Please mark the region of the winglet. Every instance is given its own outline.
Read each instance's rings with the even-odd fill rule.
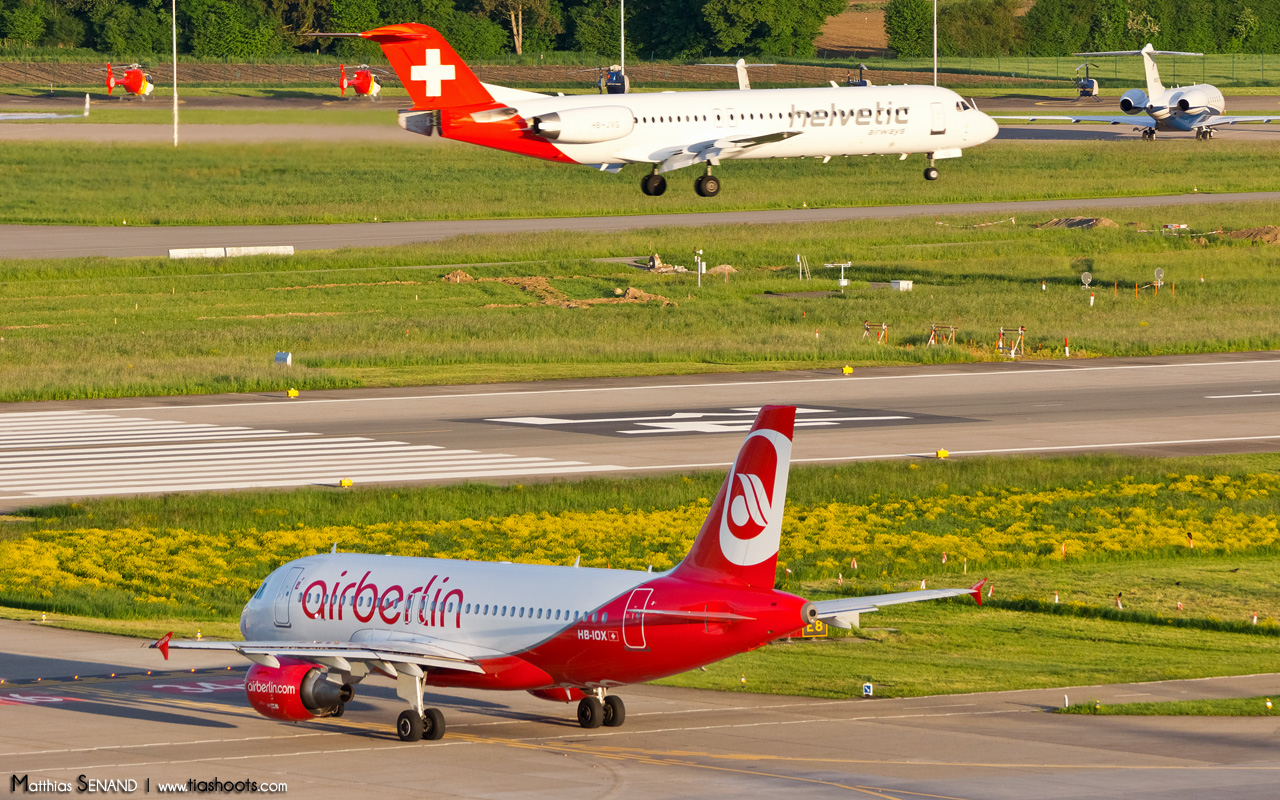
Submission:
[[[159,640],[153,643],[152,647],[160,650],[165,660],[168,660],[169,656],[169,644],[172,638],[172,633],[171,631]]]
[[[973,596],[978,606],[981,606],[983,602],[982,599],[982,589],[987,580],[988,579],[984,578],[969,588],[970,592]]]

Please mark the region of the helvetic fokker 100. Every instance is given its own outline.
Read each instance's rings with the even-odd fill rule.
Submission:
[[[1119,106],[1126,116],[1088,115],[995,115],[993,119],[1025,119],[1031,121],[1101,122],[1115,125],[1133,124],[1146,140],[1154,140],[1157,131],[1194,131],[1197,141],[1213,138],[1216,127],[1241,123],[1268,123],[1280,120],[1280,114],[1265,116],[1224,115],[1225,101],[1220,89],[1207,83],[1167,89],[1163,86],[1153,55],[1203,56],[1200,52],[1157,51],[1148,43],[1141,51],[1112,51],[1074,54],[1081,56],[1108,56],[1141,55],[1144,62],[1147,90],[1131,89],[1121,96]],[[1137,116],[1146,113],[1146,119]]]
[[[240,627],[246,641],[172,640],[169,635],[152,644],[166,656],[177,648],[235,651],[252,661],[244,686],[252,708],[268,718],[292,721],[341,715],[361,679],[378,674],[396,681],[397,695],[411,707],[399,715],[396,727],[401,740],[440,739],[446,726],[440,710],[423,707],[424,686],[526,691],[545,700],[577,703],[578,722],[585,728],[622,725],[626,706],[610,689],[690,670],[796,633],[815,619],[846,629],[862,614],[886,605],[968,595],[981,603],[981,587],[927,590],[813,602],[774,588],[795,418],[794,406],[762,407],[691,548],[679,565],[665,573],[334,553],[306,557],[284,564],[266,579],[242,612]]]
[[[359,36],[378,42],[415,103],[411,110],[400,113],[400,125],[411,132],[448,138],[553,161],[586,165],[613,173],[630,163],[653,164],[653,169],[640,183],[645,195],[662,195],[667,188],[663,173],[701,164],[705,171],[693,184],[698,195],[709,197],[720,193],[721,181],[710,168],[731,159],[810,158],[861,155],[927,155],[926,180],[938,178],[934,160],[961,157],[962,149],[988,142],[999,131],[996,122],[948,89],[922,85],[676,92],[566,96],[550,96],[481,83],[438,31],[420,23],[384,26],[364,33],[319,35]]]

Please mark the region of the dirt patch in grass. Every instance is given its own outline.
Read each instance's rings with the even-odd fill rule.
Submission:
[[[1262,226],[1260,227],[1250,228],[1231,232],[1228,235],[1233,238],[1240,239],[1248,239],[1257,243],[1274,244],[1280,244],[1280,226]]]
[[[564,308],[589,308],[593,305],[659,302],[664,306],[677,305],[668,298],[629,286],[625,291],[617,288],[617,296],[612,298],[573,299],[551,284],[549,279],[540,276],[476,278],[461,270],[457,270],[444,276],[443,280],[453,283],[494,282],[512,286],[535,295],[538,299],[534,302],[522,304],[486,304],[484,308],[509,308],[529,306],[556,306]]]

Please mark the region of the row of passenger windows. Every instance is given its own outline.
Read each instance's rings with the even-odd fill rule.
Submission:
[[[565,621],[607,622],[607,612],[582,612],[577,610],[510,606],[493,604],[465,603],[432,601],[428,607],[425,595],[420,597],[419,610],[434,612],[442,605],[444,613],[451,613],[459,609],[463,614],[474,615]],[[314,592],[306,597],[306,602],[324,605],[329,602],[329,594]],[[373,597],[361,596],[355,606],[366,608],[373,604]],[[382,610],[400,607],[401,602],[392,602],[387,599],[381,605]],[[352,606],[351,596],[341,596],[338,601],[339,606]]]
[[[756,120],[774,120],[793,119],[798,117],[809,118],[813,116],[812,112],[806,111],[774,113],[736,113],[722,114],[642,116],[634,119],[635,123],[661,123],[723,121],[724,117],[731,121]],[[856,113],[852,110],[838,109],[833,115],[842,118],[846,117],[853,118]],[[892,109],[883,110],[885,115],[894,113]],[[869,113],[871,109],[863,109]]]

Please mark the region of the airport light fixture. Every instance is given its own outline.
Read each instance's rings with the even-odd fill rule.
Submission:
[[[178,127],[178,119],[179,115],[178,106],[177,71],[176,13],[176,0],[171,0],[172,58],[173,100],[173,142],[176,149],[178,145],[179,136]]]

